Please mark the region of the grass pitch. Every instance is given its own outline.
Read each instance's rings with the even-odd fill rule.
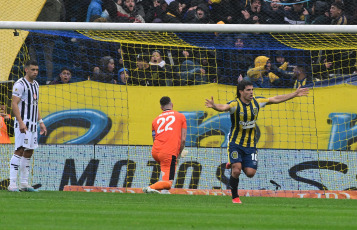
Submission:
[[[56,192],[42,191],[38,193],[12,193],[5,191],[0,191],[0,229],[83,229],[87,230],[94,229],[305,229],[357,229],[357,200],[311,199],[254,197],[241,197],[243,204],[232,204],[230,197],[224,196],[172,195],[144,194],[95,193],[73,192]]]

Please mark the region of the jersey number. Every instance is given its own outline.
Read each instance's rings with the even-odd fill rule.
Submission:
[[[252,156],[252,161],[257,161],[257,155],[258,154],[254,153],[250,155]]]
[[[169,116],[165,118],[160,118],[157,120],[157,124],[159,124],[158,128],[157,133],[158,134],[164,131],[170,130],[174,130],[169,126],[175,122],[175,117],[173,116]],[[165,127],[163,130],[163,126],[165,125]],[[166,126],[165,124],[166,122]]]

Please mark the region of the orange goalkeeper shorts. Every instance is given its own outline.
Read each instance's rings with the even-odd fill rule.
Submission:
[[[155,160],[160,164],[162,175],[162,180],[165,181],[174,180],[176,165],[177,159],[176,155],[169,154],[165,153],[152,152],[152,155]]]

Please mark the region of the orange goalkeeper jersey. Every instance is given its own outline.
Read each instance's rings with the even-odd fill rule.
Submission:
[[[182,129],[187,129],[186,119],[184,115],[176,111],[172,110],[168,110],[162,112],[159,116],[154,119],[152,123],[152,134],[155,138],[152,150],[152,152],[161,153],[165,153],[178,156],[179,152],[181,143],[181,133]]]

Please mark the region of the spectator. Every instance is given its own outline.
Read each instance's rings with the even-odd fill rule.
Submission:
[[[306,10],[305,8],[304,14],[306,18],[306,24],[317,24],[326,25],[330,24],[329,11],[329,7],[328,3],[321,1],[316,1],[310,10]]]
[[[315,79],[321,80],[325,80],[330,78],[330,74],[332,74],[334,69],[333,67],[333,63],[331,60],[327,60],[332,58],[330,58],[324,57],[322,62],[321,64],[319,60],[315,62],[317,63],[313,63],[313,74]]]
[[[189,51],[186,50],[182,52],[182,53],[185,58],[185,60],[181,63],[180,68],[180,85],[198,85],[203,84],[208,82],[205,69],[193,58]]]
[[[182,18],[181,17],[183,16],[181,16],[183,8],[181,4],[177,1],[172,1],[168,6],[166,14],[163,15],[163,22],[166,23],[181,23]]]
[[[331,4],[330,13],[331,18],[332,18],[331,24],[334,25],[347,25],[347,18],[344,14],[344,7],[343,3],[339,2],[335,2]]]
[[[210,13],[209,9],[207,5],[203,3],[202,3],[198,5],[194,11],[195,12],[193,18],[190,19],[192,20],[186,21],[187,23],[202,24],[212,24],[213,22],[210,17]]]
[[[220,3],[216,4],[212,4],[211,17],[214,23],[220,22],[221,21],[225,24],[232,24],[239,23],[240,19],[239,14],[236,13],[239,12],[243,9],[244,6],[239,5],[238,1],[230,0],[222,0]]]
[[[149,54],[145,53],[142,53],[137,55],[136,60],[136,64],[137,68],[132,71],[132,76],[129,77],[127,85],[144,85],[142,86],[149,85],[154,85],[155,82],[153,80],[152,74],[156,75],[154,79],[158,79],[158,73],[152,73],[149,62]]]
[[[343,4],[345,6],[344,13],[348,20],[350,20],[353,16],[354,15],[356,10],[357,10],[357,1],[355,0],[335,0],[335,2],[339,2]]]
[[[36,36],[31,36],[32,40],[30,40],[29,50],[30,60],[38,60],[37,57],[40,50],[42,50],[44,57],[45,62],[47,79],[46,84],[50,83],[53,79],[53,51],[55,44],[56,38],[54,35],[42,34],[38,33]],[[47,0],[42,9],[36,21],[49,21],[56,22],[65,21],[65,16],[66,14],[63,0]]]
[[[252,0],[250,6],[246,7],[245,9],[241,11],[242,17],[242,18],[241,22],[244,24],[261,24],[265,22],[261,9],[262,7],[262,0]]]
[[[234,49],[226,50],[219,50],[217,53],[217,63],[219,67],[218,69],[219,83],[230,84],[236,85],[236,79],[241,75],[245,76],[250,66],[254,63],[254,59],[252,55],[250,50],[245,49],[247,46],[246,41],[247,43],[247,38],[244,36],[238,36],[234,38],[233,43]]]
[[[59,84],[63,84],[72,83],[71,79],[72,77],[72,70],[66,67],[63,67],[61,70],[58,78],[51,82],[50,81],[50,85]]]
[[[195,17],[197,6],[200,4],[205,4],[207,3],[203,0],[193,0],[190,2],[190,6],[187,11],[188,12],[185,12],[183,16],[183,20],[184,22],[188,22],[192,21]]]
[[[306,85],[308,85],[313,82],[312,81],[311,77],[307,75],[305,67],[302,65],[296,65],[294,69],[293,82],[292,80],[291,84],[292,82],[291,87],[295,89],[301,87],[303,88]]]
[[[156,72],[159,74],[157,79],[154,78],[157,75],[153,75],[153,76],[154,85],[167,86],[172,86],[173,84],[173,80],[177,79],[177,77],[173,72],[173,71],[172,67],[163,60],[161,51],[159,50],[153,50],[152,55],[149,63],[154,72]]]
[[[262,10],[264,15],[265,21],[265,23],[270,24],[285,24],[284,17],[285,14],[283,6],[280,3],[282,2],[279,0],[273,0],[269,3],[271,4],[266,4],[266,7],[263,7]]]
[[[115,67],[114,60],[111,56],[105,56],[100,59],[100,67],[95,67],[93,73],[93,77],[89,79],[91,80],[106,83],[116,83],[116,81],[114,77],[114,71]]]
[[[303,14],[304,12],[304,3],[303,5],[304,0],[293,0],[294,2],[293,7],[286,6],[284,9],[285,9],[285,15],[284,20],[289,24],[305,24],[305,15]]]
[[[201,53],[200,61],[201,67],[205,70],[205,74],[207,77],[208,84],[209,83],[216,83],[217,81],[217,75],[216,58],[215,51],[206,51],[203,53]]]
[[[292,74],[293,72],[293,68],[296,66],[289,65],[289,63],[287,59],[286,58],[286,53],[281,50],[275,51],[274,58],[270,60],[274,60],[273,64],[277,65],[279,68],[285,71],[289,74]]]
[[[167,2],[166,4],[165,0],[153,0],[152,3],[152,4],[145,15],[145,21],[149,23],[153,22],[156,23],[161,23],[167,7]]]
[[[128,83],[129,78],[130,74],[129,70],[125,68],[121,68],[118,72],[118,77],[117,84],[123,85],[127,85]]]
[[[248,70],[247,74],[250,79],[255,87],[262,88],[268,88],[270,87],[279,85],[280,83],[279,77],[274,73],[272,71],[276,72],[277,74],[277,69],[274,65],[273,67],[269,58],[265,56],[259,56],[255,59],[254,63],[255,67]]]
[[[86,22],[95,21],[90,19],[92,19],[92,17],[99,16],[99,18],[102,14],[102,0],[91,0],[91,2],[88,8],[87,13]]]
[[[117,10],[117,15],[113,20],[116,22],[135,23],[145,23],[145,21],[143,17],[138,13],[138,10],[136,6],[135,0],[123,0],[122,4],[121,5],[117,5],[118,11]]]
[[[102,9],[103,11],[101,16],[105,18],[109,21],[114,21],[114,20],[117,16],[118,11],[119,7],[122,3],[122,0],[102,0],[103,4],[102,5]]]

